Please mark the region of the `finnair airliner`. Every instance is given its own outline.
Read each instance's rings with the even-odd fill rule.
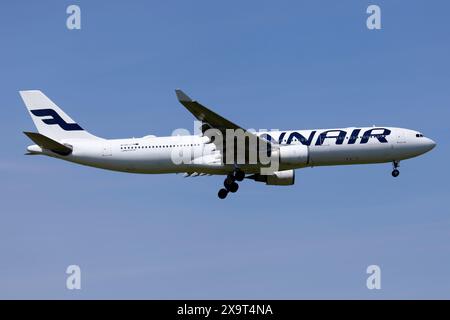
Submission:
[[[199,134],[158,137],[151,135],[140,138],[118,139],[104,139],[91,134],[74,121],[46,96],[39,90],[19,91],[22,98],[29,112],[38,132],[23,132],[36,144],[27,147],[28,155],[44,155],[88,166],[122,172],[147,174],[182,173],[186,176],[219,175],[226,176],[223,186],[218,193],[220,200],[226,198],[228,194],[236,192],[239,187],[238,183],[245,178],[271,185],[293,185],[295,180],[295,169],[308,167],[359,164],[384,163],[392,162],[393,166],[392,177],[399,176],[399,161],[422,155],[435,147],[436,143],[419,132],[414,130],[391,127],[357,127],[307,130],[253,132],[242,128],[193,100],[180,90],[175,90],[178,100],[202,125]],[[225,156],[243,150],[208,133],[209,129],[224,137],[231,131],[243,131],[247,137],[254,138],[259,146],[264,145],[266,155],[277,163],[276,170],[263,170],[272,165],[258,157],[255,161],[249,161],[249,149],[253,144],[247,142],[244,146],[244,161],[239,161],[235,154],[230,158]],[[174,161],[174,154],[183,154],[183,161]]]

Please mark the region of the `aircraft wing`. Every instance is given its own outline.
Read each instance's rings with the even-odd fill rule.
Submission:
[[[177,89],[176,92],[177,97],[180,103],[188,109],[198,120],[208,124],[212,127],[220,130],[233,129],[242,129],[241,127],[224,118],[202,105],[198,102],[193,100],[189,97],[181,90]]]
[[[204,134],[206,130],[211,129],[216,129],[220,131],[223,137],[225,137],[226,129],[231,129],[235,130],[242,129],[246,134],[255,138],[256,139],[252,139],[257,142],[258,146],[265,144],[271,145],[271,142],[248,131],[219,115],[188,96],[181,90],[177,89],[176,94],[179,101],[187,110],[193,114],[196,119],[203,122],[202,131]]]

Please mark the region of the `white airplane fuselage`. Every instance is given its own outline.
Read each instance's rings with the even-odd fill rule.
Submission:
[[[59,142],[72,146],[73,150],[71,154],[63,156],[35,145],[28,147],[28,152],[36,154],[43,154],[76,163],[93,167],[124,172],[149,174],[194,172],[210,174],[226,174],[233,170],[233,165],[223,164],[220,151],[206,137],[197,135],[188,136],[172,136],[162,137],[148,136],[143,138],[86,140],[82,139],[64,139]],[[281,147],[289,145],[307,148],[308,155],[307,161],[301,164],[288,164],[281,162],[278,170],[284,170],[318,166],[327,166],[357,164],[382,163],[404,160],[424,154],[435,146],[435,142],[414,130],[390,127],[353,127],[338,129],[325,129],[263,132],[256,135],[269,136],[279,143]],[[182,163],[174,163],[172,153],[180,151],[190,154],[189,160]],[[259,173],[260,165],[242,165],[246,173]],[[373,136],[363,134],[371,131]],[[390,134],[383,135],[384,130]]]

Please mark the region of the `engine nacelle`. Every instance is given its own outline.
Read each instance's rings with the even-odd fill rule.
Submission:
[[[282,171],[277,171],[270,175],[266,175],[256,174],[247,178],[253,179],[256,181],[260,182],[264,182],[268,185],[278,185],[282,186],[293,185],[295,182],[295,171],[293,170],[284,170]]]
[[[309,161],[309,151],[307,146],[300,144],[296,144],[294,145],[286,145],[280,146],[279,151],[278,149],[280,164],[300,166],[306,166]]]
[[[267,176],[266,184],[269,185],[293,185],[295,182],[295,171],[293,170],[286,170],[282,171],[277,171],[272,174]]]

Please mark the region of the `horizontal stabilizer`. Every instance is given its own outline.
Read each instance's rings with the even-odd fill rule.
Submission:
[[[62,144],[39,133],[29,132],[25,132],[23,133],[27,136],[34,142],[39,146],[44,149],[47,149],[56,153],[60,155],[68,155],[73,152],[72,148],[66,145]]]

